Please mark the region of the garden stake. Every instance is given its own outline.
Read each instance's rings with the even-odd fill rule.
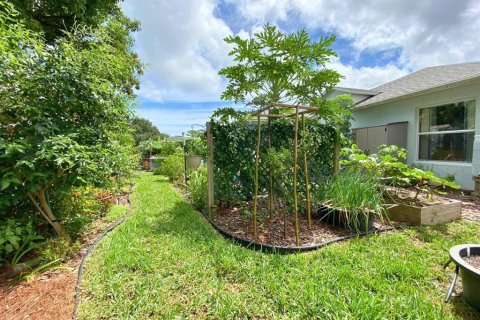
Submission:
[[[311,227],[311,216],[310,197],[309,186],[308,165],[307,161],[306,144],[306,128],[304,115],[302,113],[302,125],[303,129],[302,138],[303,149],[304,159],[304,172],[305,180],[306,194],[307,216],[307,220],[308,228],[310,231]]]
[[[297,184],[297,171],[298,149],[298,106],[296,106],[295,109],[295,116],[294,139],[294,154],[293,177],[293,187],[294,205],[295,233],[296,245],[298,246],[299,245],[299,241],[298,218],[298,207]]]
[[[340,136],[340,128],[338,124],[336,127],[335,133],[335,137],[333,155],[333,161],[334,173],[334,177],[338,177],[340,170],[339,158],[340,144],[340,140],[339,142]]]
[[[260,113],[260,111],[257,116],[258,126],[258,138],[256,152],[255,174],[255,191],[254,202],[253,215],[252,213],[253,219],[253,228],[254,234],[256,237],[257,232],[256,227],[257,222],[256,221],[257,203],[258,199],[258,172],[259,158],[261,134]]]
[[[272,219],[273,211],[273,189],[272,170],[271,163],[269,163],[269,212],[270,220]],[[268,117],[268,148],[271,149],[271,119],[272,118]]]

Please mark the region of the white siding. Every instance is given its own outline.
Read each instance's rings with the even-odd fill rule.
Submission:
[[[465,189],[473,191],[474,185],[472,178],[480,173],[480,83],[475,83],[419,96],[368,108],[354,111],[353,114],[352,128],[362,128],[374,126],[379,126],[394,122],[408,121],[407,132],[407,139],[408,163],[417,165],[434,170],[437,175],[444,176],[447,174],[455,174],[456,182]],[[474,142],[472,163],[457,163],[437,161],[418,161],[418,109],[421,107],[436,106],[464,100],[472,100],[476,100],[476,129]]]

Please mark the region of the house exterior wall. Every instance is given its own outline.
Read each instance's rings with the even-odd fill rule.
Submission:
[[[404,121],[408,121],[407,132],[407,149],[408,155],[407,162],[416,166],[432,170],[439,176],[445,176],[448,174],[454,174],[457,183],[464,189],[469,190],[474,190],[474,184],[472,177],[479,175],[480,171],[480,82],[447,89],[440,91],[419,96],[353,111],[352,129],[383,125],[396,122]],[[460,162],[436,161],[426,161],[418,159],[418,147],[419,143],[418,134],[418,118],[419,108],[435,106],[466,100],[475,100],[475,135],[473,149],[472,163]]]

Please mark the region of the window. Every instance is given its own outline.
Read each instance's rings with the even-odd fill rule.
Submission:
[[[472,162],[474,134],[475,134],[475,101],[471,100],[439,106],[423,108],[419,109],[419,160],[453,161]]]

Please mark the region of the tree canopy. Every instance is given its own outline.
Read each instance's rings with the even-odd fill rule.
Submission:
[[[137,85],[142,66],[136,55],[131,52],[133,41],[130,35],[130,26],[125,17],[108,16],[97,29],[79,26],[52,44],[46,44],[43,35],[26,27],[13,7],[5,2],[0,1],[0,78],[0,175],[0,209],[10,206],[23,199],[29,199],[46,220],[52,225],[59,234],[64,234],[48,203],[48,193],[87,183],[103,185],[109,182],[111,177],[127,176],[135,163],[132,134],[127,122],[133,115],[133,93],[132,86]]]
[[[138,116],[131,119],[130,125],[133,130],[134,134],[135,144],[138,146],[142,141],[153,140],[162,140],[168,138],[169,134],[161,133],[159,130],[152,122],[144,118]]]
[[[120,0],[18,0],[10,0],[20,15],[25,21],[26,27],[36,31],[43,32],[46,39],[50,42],[57,38],[65,36],[64,30],[70,32],[78,25],[97,27],[105,21],[106,17],[116,14],[120,15],[121,11],[119,7]]]
[[[325,37],[316,42],[312,41],[305,30],[290,34],[284,34],[274,26],[266,25],[261,32],[255,33],[253,37],[248,39],[243,39],[239,36],[228,37],[224,40],[235,47],[229,54],[234,57],[235,65],[220,70],[219,74],[227,78],[228,82],[227,88],[222,94],[222,99],[257,106],[263,106],[273,102],[281,102],[285,103],[319,105],[324,102],[322,98],[326,91],[330,89],[339,82],[341,76],[335,71],[326,67],[326,63],[336,54],[330,47],[335,40],[334,36]]]

